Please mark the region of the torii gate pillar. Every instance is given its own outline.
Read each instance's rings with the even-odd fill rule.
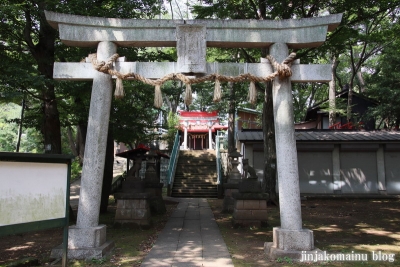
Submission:
[[[101,258],[114,248],[114,241],[106,241],[106,225],[99,225],[99,216],[101,200],[103,175],[104,171],[107,139],[111,106],[113,94],[113,83],[111,75],[106,74],[99,72],[94,73],[90,104],[84,159],[83,163],[77,221],[77,224],[69,227],[68,250],[68,257],[76,259]],[[117,44],[107,41],[98,42],[97,51],[97,59],[100,61],[105,61],[117,51]],[[63,252],[58,248],[52,250],[51,256],[55,258]]]
[[[302,223],[298,166],[294,124],[293,101],[290,77],[281,80],[278,76],[273,82],[273,107],[275,127],[276,151],[278,179],[278,186],[280,209],[280,215],[281,227],[273,227],[273,242],[269,242],[265,243],[265,250],[271,259],[287,256],[294,259],[300,259],[302,250],[309,252],[315,250],[314,245],[313,231],[306,229],[302,229]],[[278,62],[282,62],[288,55],[288,48],[286,44],[282,43],[275,43],[269,48],[270,53]]]

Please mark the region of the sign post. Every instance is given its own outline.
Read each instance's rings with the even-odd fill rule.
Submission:
[[[67,266],[67,254],[69,214],[70,181],[72,156],[61,155],[18,153],[0,152],[0,236],[2,236],[59,227],[64,227],[63,238],[63,249],[62,266]]]

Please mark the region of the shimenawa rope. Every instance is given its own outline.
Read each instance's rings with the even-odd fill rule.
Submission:
[[[276,77],[282,79],[292,76],[291,65],[296,56],[296,53],[291,53],[280,65],[270,54],[266,57],[270,62],[274,69],[273,73],[265,77],[261,77],[255,76],[249,73],[241,74],[234,77],[221,75],[216,73],[194,78],[190,78],[180,73],[171,73],[161,78],[154,80],[146,78],[136,73],[127,73],[123,74],[117,71],[112,68],[113,64],[119,56],[118,54],[112,55],[106,62],[102,61],[98,62],[96,54],[90,54],[89,58],[96,70],[108,74],[112,75],[117,77],[116,85],[116,89],[114,94],[116,98],[122,98],[124,95],[123,83],[122,82],[124,79],[131,78],[153,86],[155,86],[154,106],[159,109],[162,105],[162,95],[161,88],[162,84],[169,80],[179,80],[185,83],[186,87],[184,103],[189,106],[192,102],[192,93],[191,84],[201,83],[207,81],[215,81],[214,96],[213,101],[218,103],[221,99],[221,82],[237,82],[250,81],[248,101],[254,104],[257,99],[257,93],[255,85],[256,82],[267,82],[272,80]]]

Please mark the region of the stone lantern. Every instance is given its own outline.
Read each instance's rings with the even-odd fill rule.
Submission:
[[[257,174],[253,167],[249,165],[249,159],[242,159],[243,167],[243,178],[238,185],[238,192],[232,192],[233,204],[233,209],[232,222],[234,227],[241,226],[254,226],[258,227],[265,226],[267,222],[267,202],[268,194],[262,192],[261,182],[258,179]]]
[[[146,159],[146,165],[145,182],[146,184],[153,183],[160,183],[160,182],[156,169],[156,161],[159,156],[154,149],[150,149],[144,156]]]
[[[117,156],[127,158],[127,174],[124,181],[122,183],[122,187],[120,191],[115,193],[114,196],[117,201],[117,207],[114,222],[114,226],[133,227],[148,228],[152,226],[150,206],[149,204],[150,200],[150,196],[145,191],[145,184],[144,180],[140,179],[139,172],[141,168],[143,160],[147,160],[145,156],[149,148],[143,145],[140,145],[135,149],[116,154]],[[129,169],[129,161],[133,159],[133,166]]]
[[[162,197],[162,193],[163,183],[160,182],[159,170],[157,170],[157,162],[160,160],[161,156],[155,149],[151,149],[145,154],[146,160],[146,167],[145,180],[144,178],[145,184],[145,191],[149,196],[151,213],[156,214],[162,214],[166,212],[166,208],[165,203]]]
[[[228,177],[228,183],[239,183],[241,179],[241,175],[237,168],[239,164],[239,158],[243,156],[238,152],[236,148],[233,151],[228,154],[230,161],[232,167]]]
[[[239,183],[241,180],[241,175],[237,168],[239,163],[239,158],[243,156],[238,152],[236,148],[228,154],[228,157],[231,164],[231,169],[228,175],[228,177],[227,182],[223,184],[224,191],[223,212],[229,213],[233,212],[234,204],[234,200],[232,196],[233,194],[238,192],[238,187]]]

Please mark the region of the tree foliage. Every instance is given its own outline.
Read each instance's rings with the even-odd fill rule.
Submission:
[[[378,105],[370,109],[369,115],[379,119],[379,126],[389,129],[399,129],[400,119],[400,57],[398,52],[399,50],[400,44],[399,40],[396,40],[383,49],[382,53],[374,63],[373,67],[374,71],[370,77],[368,77],[367,82],[369,85],[366,95],[378,101]]]
[[[87,120],[88,105],[90,98],[91,82],[56,82],[52,80],[54,61],[65,61],[78,62],[90,53],[95,52],[96,48],[85,48],[67,47],[58,40],[58,32],[49,25],[45,19],[44,10],[80,15],[126,18],[153,18],[162,12],[162,6],[155,0],[134,1],[116,0],[111,1],[77,0],[62,1],[54,0],[21,0],[13,1],[3,0],[0,9],[2,23],[0,29],[0,55],[2,59],[0,63],[0,82],[1,102],[9,102],[20,103],[23,96],[27,96],[25,126],[29,128],[33,127],[41,132],[43,136],[43,144],[50,145],[49,153],[62,153],[61,136],[61,128],[85,124]],[[140,53],[144,49],[132,49],[129,55],[135,58],[142,58],[149,61],[159,57],[156,52]]]
[[[75,154],[83,155],[79,151],[84,145],[85,130],[90,99],[91,82],[60,82],[52,80],[53,61],[77,62],[89,54],[95,52],[97,48],[85,48],[67,47],[60,42],[57,31],[45,21],[44,10],[80,15],[123,18],[142,18],[155,19],[166,10],[157,0],[67,0],[2,0],[0,8],[1,21],[0,30],[0,103],[19,103],[26,97],[24,128],[26,134],[30,128],[36,133],[40,131],[42,137],[34,139],[43,142],[40,146],[32,147],[32,151],[43,152],[45,144],[51,144],[50,153],[72,152],[75,148]],[[335,57],[339,62],[336,74],[337,92],[347,88],[364,94],[378,101],[379,105],[371,110],[370,115],[379,118],[388,129],[399,125],[399,108],[400,104],[396,103],[398,85],[399,15],[399,7],[397,1],[382,0],[372,1],[359,0],[309,1],[224,0],[220,1],[204,0],[193,5],[191,9],[196,18],[235,19],[256,19],[273,20],[307,18],[343,12],[342,24],[333,32],[328,34],[326,42],[320,47],[296,50],[297,56],[304,63],[330,63]],[[223,114],[229,111],[230,92],[227,84],[222,84],[222,102],[212,103],[214,83],[193,85],[193,90],[197,98],[190,107],[183,107],[182,102],[183,86],[178,82],[166,83],[163,87],[164,106],[158,111],[152,107],[153,88],[136,82],[125,82],[126,96],[123,100],[113,101],[111,122],[116,140],[134,145],[139,140],[149,140],[158,136],[150,129],[160,127],[154,123],[162,111],[166,123],[168,113],[177,109],[218,110]],[[296,121],[302,121],[307,108],[327,98],[327,84],[295,84],[293,90]],[[260,57],[268,53],[267,49],[231,49],[209,48],[207,52],[208,61],[225,62],[258,62]],[[129,48],[119,48],[118,52],[130,61],[176,61],[176,51],[172,48],[159,49]],[[235,85],[235,104],[250,107],[246,100],[248,84]],[[2,121],[3,132],[15,133],[15,125],[7,125]],[[68,131],[75,140],[69,140],[69,146],[63,145],[62,136],[68,136]],[[13,146],[3,145],[0,150],[13,150]],[[264,102],[264,97],[259,97],[258,107]],[[258,84],[259,91],[264,92],[264,85]],[[4,143],[10,143],[5,136]],[[348,101],[347,108],[352,107]]]

